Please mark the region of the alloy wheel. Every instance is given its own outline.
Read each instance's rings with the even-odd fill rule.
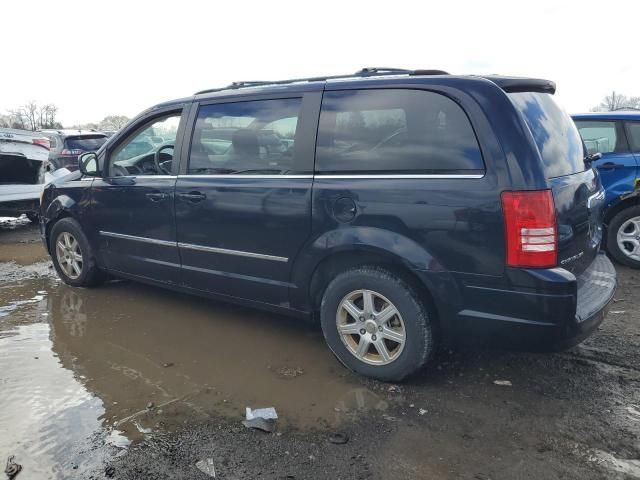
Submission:
[[[75,280],[82,274],[83,258],[81,249],[78,241],[70,232],[62,232],[58,237],[56,243],[56,256],[60,267],[68,277]]]
[[[640,217],[632,217],[625,221],[618,230],[617,235],[617,243],[620,251],[632,260],[640,261]]]
[[[342,341],[350,353],[363,362],[373,365],[386,365],[396,360],[403,350],[406,340],[406,331],[404,323],[398,309],[385,297],[380,293],[370,290],[356,290],[346,295],[339,304],[336,316],[336,325]]]

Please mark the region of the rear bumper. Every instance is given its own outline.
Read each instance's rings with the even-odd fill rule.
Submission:
[[[9,201],[4,201],[0,202],[0,216],[19,216],[26,213],[34,213],[38,212],[39,208],[39,198],[34,199],[28,199]]]
[[[457,312],[455,320],[455,334],[462,339],[472,339],[501,346],[541,350],[560,350],[579,343],[591,334],[604,319],[616,289],[616,271],[610,260],[602,253],[597,255],[587,269],[577,277],[562,268],[547,270],[525,270],[518,273],[519,277],[528,279],[525,286],[502,288],[492,285],[480,285],[468,282],[461,286],[462,309]]]

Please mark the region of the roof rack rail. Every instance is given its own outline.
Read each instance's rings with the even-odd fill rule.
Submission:
[[[383,67],[366,67],[352,74],[310,77],[271,81],[240,81],[234,82],[227,86],[199,91],[194,94],[197,95],[227,90],[269,85],[281,85],[295,83],[322,81],[340,79],[357,78],[373,76],[402,75],[407,75],[411,76],[418,75],[449,75],[447,71],[432,69],[423,69],[413,70],[397,68]]]

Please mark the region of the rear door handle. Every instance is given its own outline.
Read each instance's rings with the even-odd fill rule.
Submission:
[[[200,192],[196,191],[191,191],[193,192],[186,193],[182,193],[178,194],[179,197],[193,203],[197,203],[205,199],[206,199],[206,195]]]
[[[165,199],[169,196],[167,193],[159,192],[151,192],[146,194],[145,194],[147,198],[154,202],[158,202]]]

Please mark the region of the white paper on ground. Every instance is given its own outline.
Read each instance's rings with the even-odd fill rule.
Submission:
[[[253,411],[250,407],[246,407],[246,420],[251,420],[255,418],[272,419],[277,419],[278,417],[275,408],[272,407],[255,409]]]

